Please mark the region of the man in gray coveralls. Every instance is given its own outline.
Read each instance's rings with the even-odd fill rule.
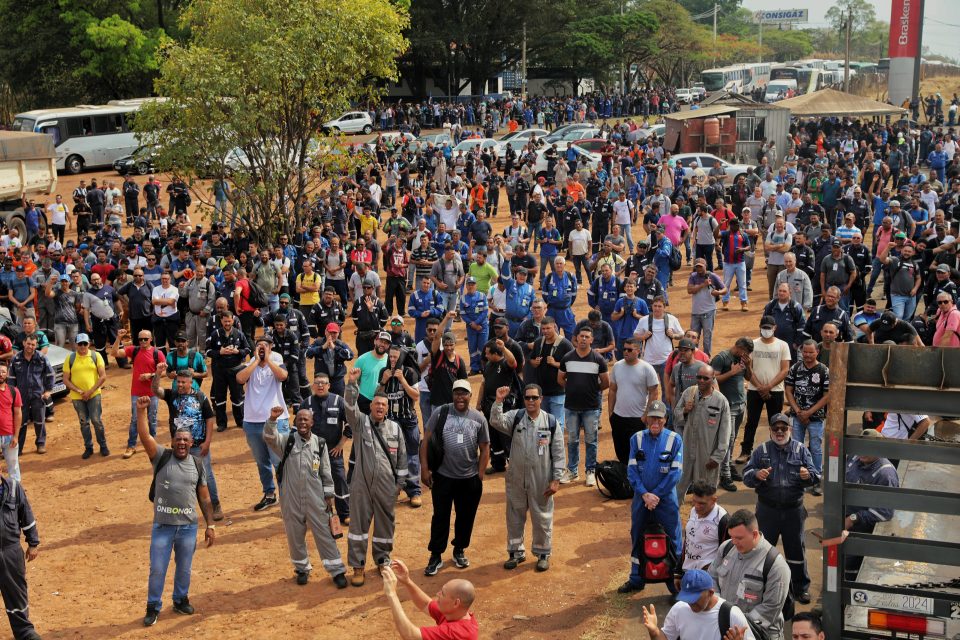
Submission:
[[[298,583],[305,586],[312,568],[305,539],[308,527],[312,531],[323,565],[339,589],[347,586],[346,569],[330,528],[330,521],[333,513],[334,485],[325,441],[312,433],[313,415],[309,409],[298,410],[295,420],[296,433],[278,434],[276,421],[284,412],[283,407],[273,407],[264,426],[263,439],[267,445],[281,460],[276,472],[281,494],[281,511],[288,544]]]

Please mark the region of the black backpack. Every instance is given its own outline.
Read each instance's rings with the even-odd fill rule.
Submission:
[[[634,491],[628,480],[627,469],[626,465],[616,460],[607,460],[597,464],[595,470],[598,491],[606,498],[617,500],[627,500],[634,498]]]
[[[266,293],[253,279],[248,278],[247,280],[249,288],[249,292],[247,297],[247,301],[249,305],[256,309],[260,309],[268,306],[268,297]]]
[[[442,434],[445,423],[449,415],[450,405],[443,405],[439,410],[435,426],[427,443],[427,468],[432,472],[436,472],[442,464],[444,458],[445,452]]]
[[[681,268],[683,263],[681,254],[679,250],[676,246],[672,246],[669,265],[671,271],[676,271]]]
[[[160,470],[168,463],[173,456],[173,449],[165,449],[161,454],[158,463],[154,469],[152,480],[149,490],[148,495],[150,501],[154,503],[156,487],[156,480]],[[202,461],[196,456],[190,455],[194,462],[198,471],[197,490],[200,485],[200,480],[203,476]]]

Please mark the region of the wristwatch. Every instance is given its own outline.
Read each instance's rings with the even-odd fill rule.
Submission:
[[[851,522],[856,523],[858,520],[858,515],[855,513],[854,513],[847,517],[849,518]]]

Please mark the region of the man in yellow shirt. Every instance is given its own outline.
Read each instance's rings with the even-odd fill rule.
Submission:
[[[378,226],[378,220],[372,213],[372,209],[362,209],[358,216],[360,223],[360,237],[365,236],[366,232],[369,230],[375,239]]]
[[[321,295],[322,280],[321,276],[314,271],[314,263],[308,258],[303,261],[302,271],[297,277],[295,283],[296,294],[299,294],[299,310],[309,319],[313,306],[319,303]]]
[[[86,333],[81,333],[76,336],[77,351],[67,358],[63,365],[63,382],[70,391],[69,395],[80,421],[80,428],[84,443],[83,459],[87,459],[93,455],[93,443],[89,424],[93,423],[101,455],[105,457],[110,454],[105,437],[105,429],[102,421],[101,388],[106,381],[105,364],[100,354],[90,349],[90,339]]]

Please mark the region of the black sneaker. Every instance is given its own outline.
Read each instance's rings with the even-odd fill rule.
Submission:
[[[811,603],[811,594],[807,591],[803,591],[795,596],[796,601],[801,604],[805,605]]]
[[[427,565],[424,571],[424,575],[429,576],[435,576],[443,565],[441,555],[433,553],[430,557]]]
[[[460,569],[464,569],[469,567],[470,563],[469,559],[465,555],[464,551],[461,549],[454,549],[453,554],[453,560],[456,567]]]
[[[174,601],[173,606],[173,610],[177,613],[183,615],[193,615],[195,611],[194,607],[190,604],[188,598],[185,598],[179,602]]]
[[[105,446],[100,448],[100,455],[103,457],[107,457],[110,455],[110,451],[108,447]]]
[[[338,589],[343,589],[347,587],[348,583],[346,578],[345,573],[341,573],[334,576],[333,578],[333,582]]]
[[[823,493],[819,485],[815,485],[811,490],[811,494],[819,497],[823,495]]]
[[[621,594],[627,594],[644,590],[644,585],[639,585],[628,580],[617,589],[617,592]]]
[[[521,552],[513,552],[507,561],[503,565],[504,569],[509,570],[516,569],[519,564],[525,562],[526,558],[525,553]]]
[[[275,495],[269,495],[265,494],[261,500],[261,501],[254,505],[253,510],[258,512],[266,509],[277,504],[277,499]]]
[[[720,487],[729,492],[735,492],[739,489],[730,478],[724,478],[720,480],[719,485]]]
[[[309,579],[309,572],[303,571],[296,571],[296,583],[302,586],[307,584]]]
[[[93,454],[93,449],[91,448],[89,449],[85,449],[81,457],[85,460],[90,458]]]
[[[144,616],[143,620],[143,625],[148,627],[149,626],[153,626],[157,622],[159,614],[159,610],[147,606],[145,618]]]

